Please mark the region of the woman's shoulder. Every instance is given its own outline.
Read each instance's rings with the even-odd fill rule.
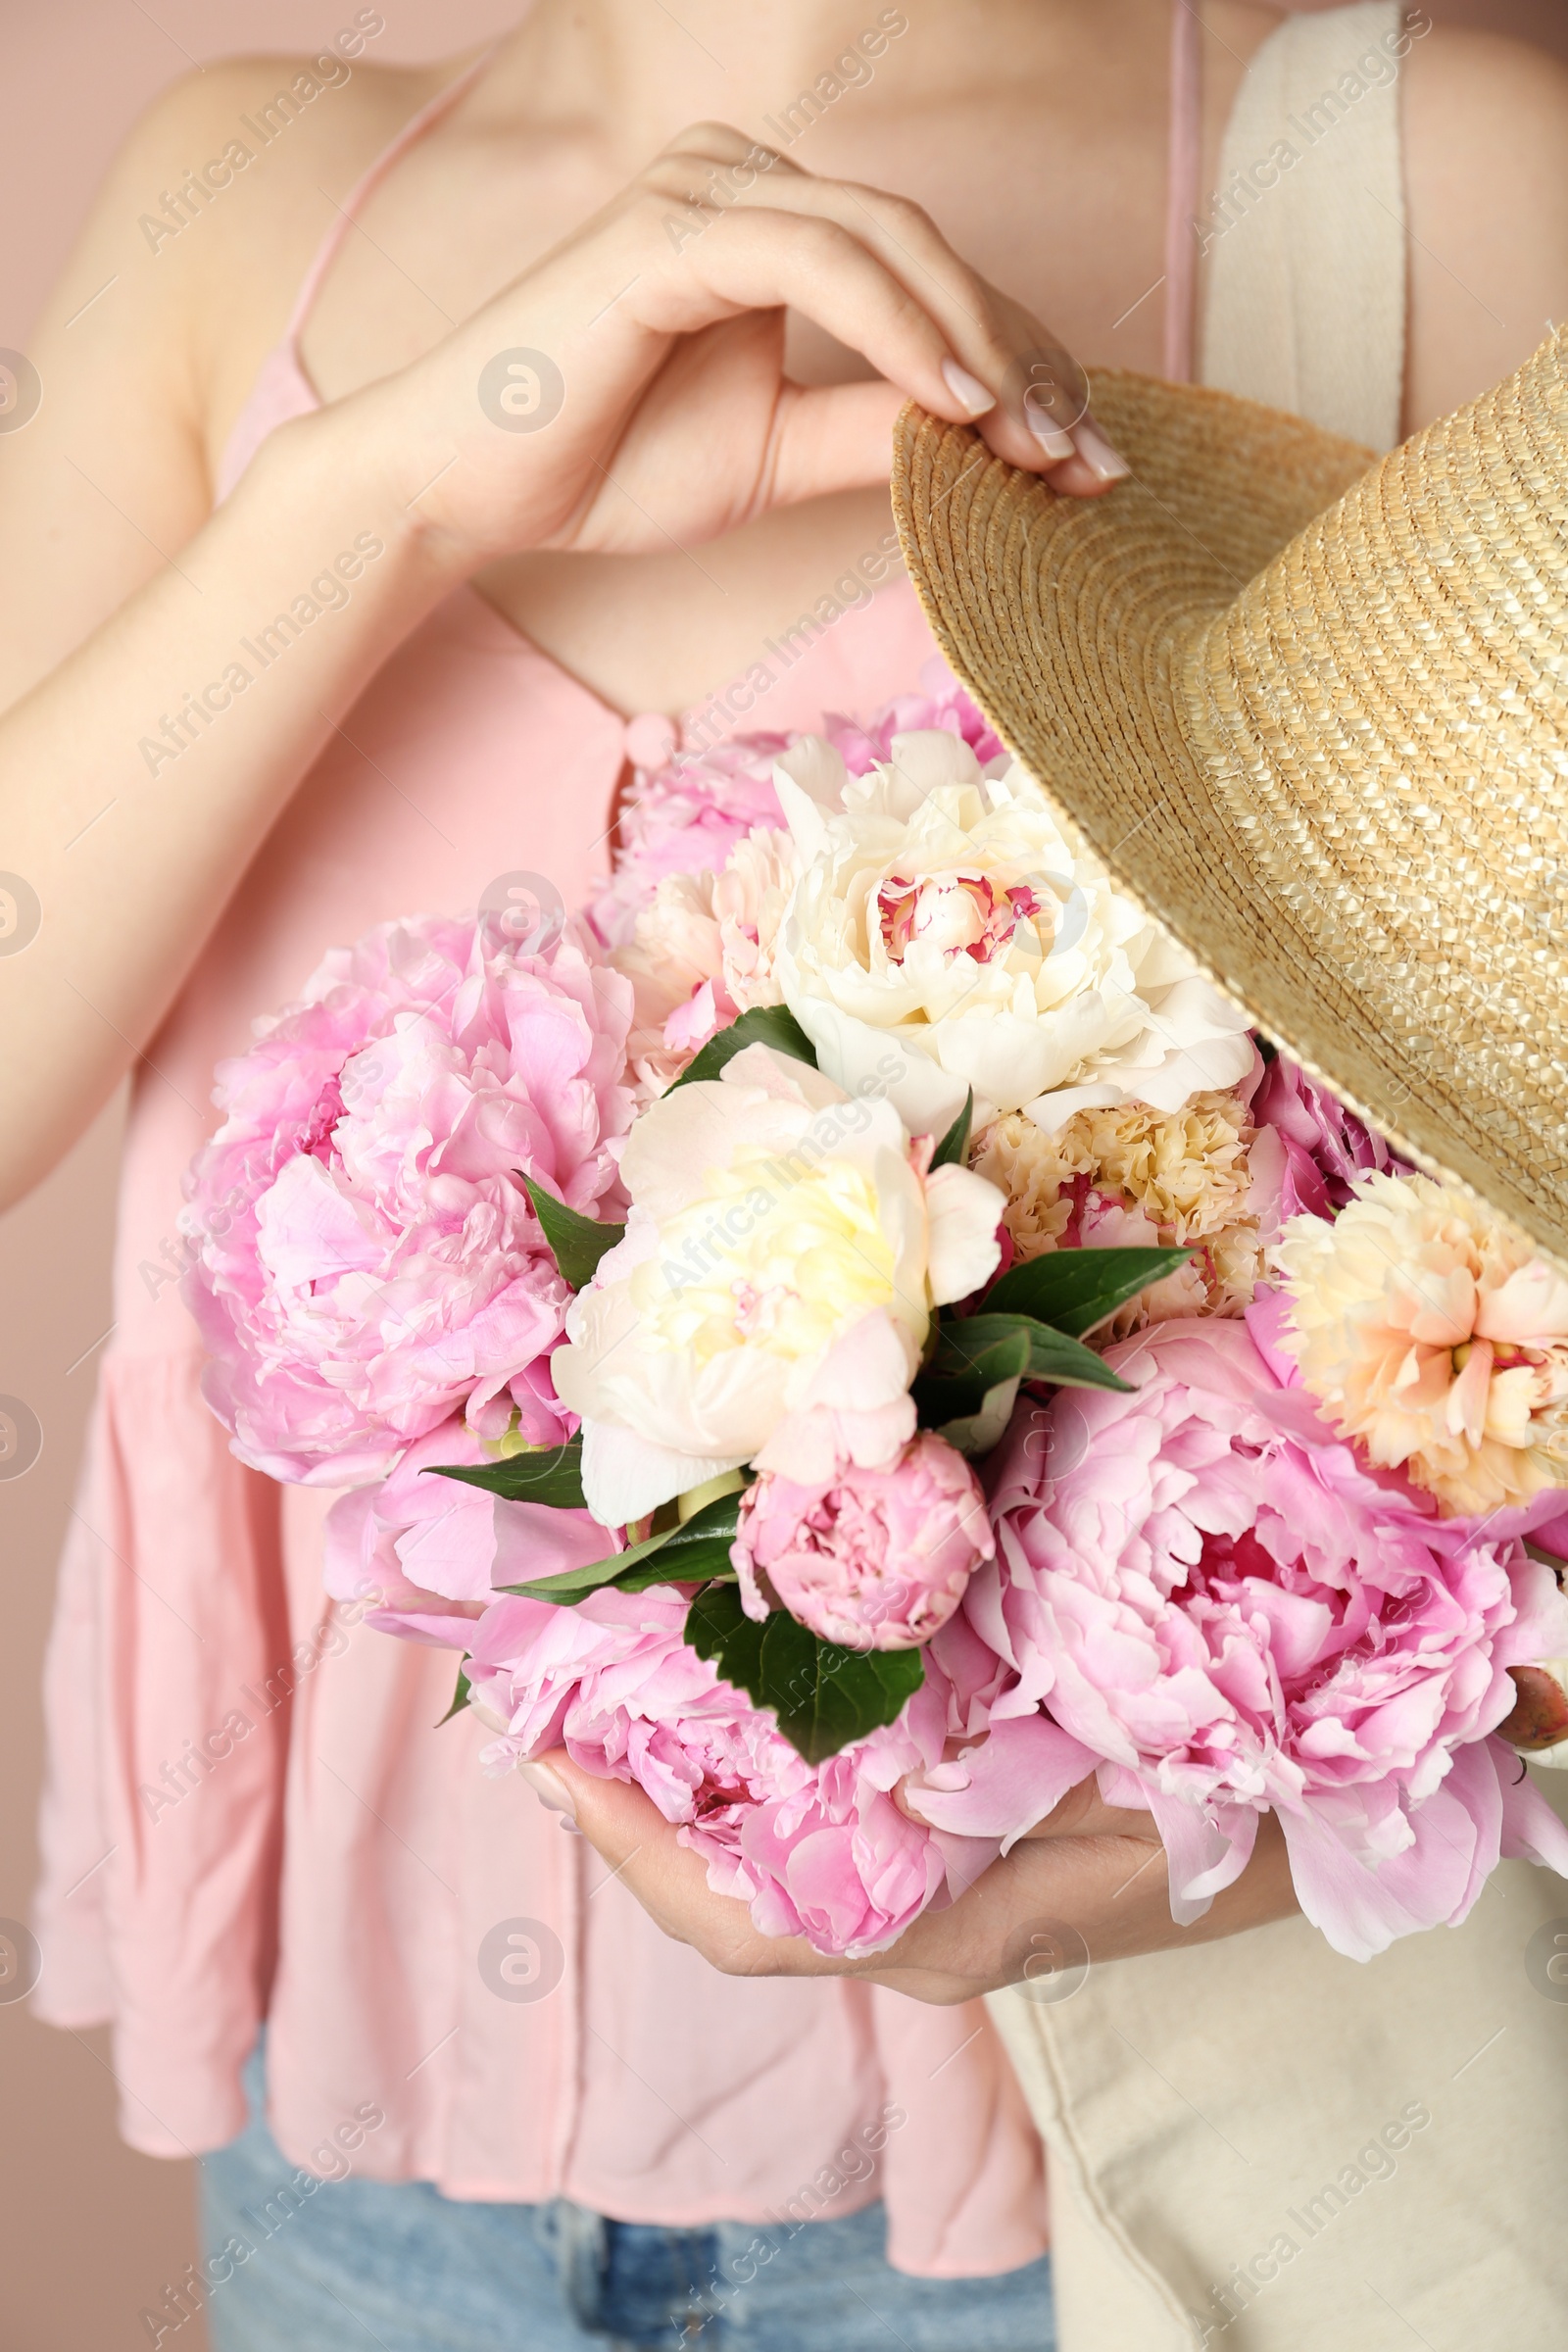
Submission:
[[[404,126],[467,62],[411,68],[379,65],[335,45],[319,52],[238,56],[188,74],[160,93],[132,125],[109,169],[40,332],[61,331],[101,287],[119,282],[118,300],[93,311],[94,341],[113,339],[114,364],[160,378],[202,439],[221,434],[289,316],[297,290],[353,184]]]
[[[385,65],[330,47],[320,52],[257,52],[219,60],[174,79],[146,106],[129,132],[118,160],[172,158],[176,148],[188,168],[196,148],[220,156],[231,145],[248,148],[253,159],[296,127],[318,153],[346,150],[360,140],[393,135],[402,121],[456,74],[467,61],[416,66]]]
[[[120,219],[133,202],[140,240],[157,256],[226,267],[244,246],[247,260],[262,260],[269,245],[290,263],[300,261],[299,240],[319,240],[344,193],[405,124],[462,67],[386,67],[345,57],[334,48],[318,53],[253,55],[224,60],[182,77],[158,96],[136,122],[115,161],[106,192],[118,197]]]
[[[1568,307],[1568,65],[1524,42],[1469,26],[1432,24],[1418,13],[1404,74],[1403,116],[1411,256],[1409,420],[1416,425],[1455,408],[1517,368]]]

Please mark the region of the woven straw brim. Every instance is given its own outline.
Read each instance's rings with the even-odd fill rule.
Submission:
[[[906,409],[896,441],[894,504],[908,567],[950,665],[1117,882],[1157,917],[1261,1028],[1420,1164],[1477,1194],[1568,1268],[1568,1023],[1562,923],[1568,901],[1568,338],[1557,338],[1509,383],[1375,465],[1369,452],[1251,403],[1122,373],[1095,377],[1095,409],[1133,466],[1133,478],[1095,503],[1069,500],[990,456],[977,434]]]

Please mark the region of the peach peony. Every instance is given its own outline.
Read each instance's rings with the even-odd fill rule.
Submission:
[[[1402,1469],[1451,1513],[1473,1514],[1525,1502],[1545,1488],[1568,1484],[1568,1283],[1536,1256],[1529,1240],[1468,1199],[1422,1176],[1374,1173],[1360,1178],[1353,1198],[1331,1224],[1305,1214],[1291,1219],[1275,1253],[1290,1303],[1281,1345],[1298,1362],[1304,1385],[1342,1435],[1360,1440],[1377,1467]]]

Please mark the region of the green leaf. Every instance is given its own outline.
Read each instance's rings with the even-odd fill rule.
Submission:
[[[935,1428],[979,1414],[988,1392],[1011,1378],[1043,1380],[1056,1385],[1101,1388],[1126,1394],[1127,1386],[1097,1353],[1065,1334],[1029,1316],[989,1312],[943,1322],[932,1357],[912,1386],[921,1425]]]
[[[1011,1377],[986,1391],[977,1410],[941,1425],[937,1433],[967,1457],[980,1456],[990,1451],[1004,1435],[1015,1407],[1020,1382],[1017,1377]]]
[[[694,1597],[686,1615],[685,1642],[699,1656],[713,1662],[724,1679],[756,1699],[761,1680],[760,1652],[766,1622],[755,1622],[745,1614],[738,1592],[721,1588],[704,1591]]]
[[[711,1038],[667,1091],[694,1082],[716,1079],[729,1060],[746,1047],[760,1042],[789,1056],[816,1066],[816,1055],[809,1040],[785,1005],[757,1007],[739,1015],[734,1022]]]
[[[912,1390],[921,1426],[935,1428],[979,1414],[988,1394],[997,1387],[1021,1380],[1028,1371],[1031,1352],[1028,1332],[1021,1327],[975,1350],[967,1362],[955,1350],[944,1350],[943,1342],[950,1327],[944,1325],[931,1365],[917,1374]]]
[[[1078,1339],[1146,1287],[1174,1271],[1192,1255],[1192,1250],[1129,1248],[1054,1250],[1010,1268],[993,1286],[985,1299],[986,1312],[1022,1312]]]
[[[529,1501],[564,1508],[585,1508],[581,1480],[581,1439],[576,1437],[558,1446],[529,1448],[485,1465],[430,1465],[423,1474],[441,1475],[480,1489],[505,1499]]]
[[[617,1583],[621,1576],[661,1550],[669,1539],[665,1535],[655,1535],[618,1552],[592,1563],[533,1580],[495,1588],[501,1592],[569,1604],[591,1592]]]
[[[615,1581],[615,1589],[635,1593],[663,1583],[734,1583],[737,1576],[730,1557],[731,1545],[729,1538],[714,1537],[694,1544],[676,1547],[672,1553],[662,1549],[655,1557]]]
[[[470,1685],[464,1666],[460,1666],[454,1696],[450,1706],[434,1728],[439,1728],[470,1704]]]
[[[1017,1367],[1011,1355],[1022,1339],[1027,1354],[1021,1369],[1024,1377],[1049,1381],[1056,1385],[1100,1388],[1127,1394],[1128,1387],[1098,1353],[1062,1332],[1031,1316],[988,1311],[943,1324],[931,1368],[938,1376],[965,1376],[988,1366],[997,1349],[1006,1349],[1008,1358],[999,1377],[1007,1377]],[[993,1385],[998,1374],[990,1372],[987,1385]]]
[[[967,1092],[964,1105],[937,1146],[931,1161],[932,1167],[950,1164],[963,1165],[967,1154],[973,1114],[974,1096],[972,1086]]]
[[[624,1225],[587,1218],[560,1201],[524,1173],[519,1175],[554,1255],[561,1275],[575,1293],[590,1282],[603,1255],[620,1241],[624,1233]]]
[[[986,1315],[963,1317],[940,1324],[928,1369],[938,1377],[985,1378],[990,1386],[998,1379],[1027,1375],[1031,1368],[1033,1329],[1029,1318]]]
[[[733,1576],[729,1553],[738,1523],[739,1494],[727,1494],[711,1502],[685,1522],[597,1562],[525,1583],[496,1589],[507,1592],[569,1605],[593,1591],[611,1586],[637,1592],[659,1582],[700,1582]]]
[[[921,1649],[859,1652],[821,1641],[785,1612],[775,1612],[760,1625],[745,1616],[737,1591],[723,1586],[707,1589],[693,1599],[686,1621],[686,1642],[758,1705],[774,1710],[780,1731],[808,1762],[816,1764],[883,1725],[892,1723],[925,1679]]]

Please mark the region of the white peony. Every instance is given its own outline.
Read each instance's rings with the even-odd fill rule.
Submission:
[[[842,1448],[863,1463],[883,1462],[912,1436],[915,1410],[908,1395],[936,1306],[969,1295],[996,1271],[1002,1197],[993,1185],[956,1164],[927,1171],[928,1148],[915,1148],[874,1072],[854,1097],[809,1066],[757,1044],[732,1057],[719,1080],[683,1086],[653,1104],[633,1128],[619,1166],[631,1207],[624,1236],[568,1311],[567,1342],[550,1359],[559,1396],[584,1421],[583,1479],[588,1507],[605,1527],[629,1525],[672,1497],[747,1461],[808,1480]]]
[[[774,958],[784,1000],[814,1045],[822,1069],[852,1091],[897,1048],[900,1066],[889,1096],[913,1133],[944,1133],[973,1087],[976,1126],[1020,1109],[1050,1132],[1079,1109],[1141,1102],[1173,1114],[1197,1094],[1238,1085],[1253,1066],[1246,1017],[1198,975],[1186,955],[1064,837],[1038,786],[1017,763],[995,760],[984,770],[962,738],[939,730],[895,736],[890,761],[855,778],[826,741],[808,737],[779,759],[774,779],[802,866]]]

